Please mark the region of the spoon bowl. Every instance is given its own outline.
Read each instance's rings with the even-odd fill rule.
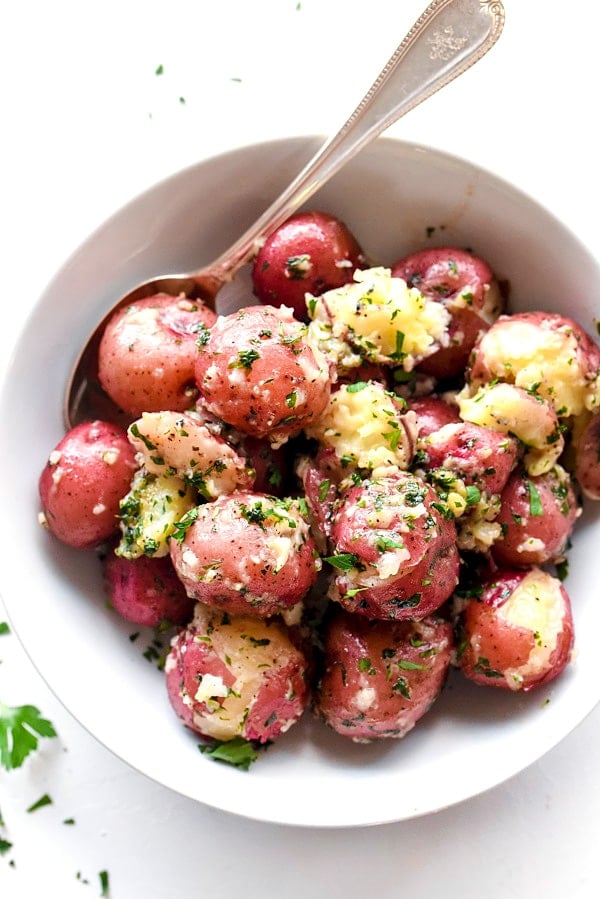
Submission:
[[[167,274],[137,285],[115,303],[85,343],[67,383],[64,405],[64,420],[68,429],[84,421],[98,418],[123,424],[124,415],[102,389],[97,376],[99,346],[106,323],[117,310],[138,300],[160,292],[202,300],[214,309],[217,294],[254,255],[260,244],[366,145],[402,116],[468,69],[488,52],[500,36],[504,22],[504,10],[501,0],[433,0],[400,43],[365,96],[339,131],[322,146],[288,186],[238,240],[206,267],[186,274]]]

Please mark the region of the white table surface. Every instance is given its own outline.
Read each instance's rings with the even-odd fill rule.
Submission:
[[[1,181],[3,294],[0,359],[3,366],[26,315],[49,278],[81,240],[127,199],[178,168],[242,143],[290,134],[329,133],[340,125],[423,8],[421,0],[119,0],[34,0],[2,4],[0,13]],[[597,849],[600,835],[600,708],[541,760],[509,782],[460,805],[417,820],[365,829],[315,830],[264,825],[206,808],[151,782],[111,755],[75,722],[43,682],[14,635],[0,636],[0,698],[13,704],[34,703],[55,723],[60,739],[46,741],[19,771],[0,773],[1,836],[14,844],[0,860],[0,897],[80,897],[100,895],[99,871],[108,871],[112,899],[174,899],[187,896],[303,897],[413,896],[476,899],[591,897],[600,895]],[[388,133],[460,154],[514,182],[545,203],[600,256],[600,183],[598,177],[598,42],[600,14],[590,0],[505,0],[507,23],[499,45],[475,68],[393,127]],[[25,809],[47,791],[54,803],[32,814]],[[1,440],[18,439],[10,422],[2,422]]]

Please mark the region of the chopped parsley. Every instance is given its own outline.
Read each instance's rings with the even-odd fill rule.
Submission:
[[[544,514],[543,507],[538,489],[532,481],[529,480],[526,482],[529,495],[529,511],[531,516],[541,516]]]
[[[368,382],[364,381],[358,381],[347,385],[346,390],[349,393],[355,393],[359,392],[368,387]]]
[[[256,350],[252,348],[239,351],[237,361],[231,362],[228,367],[234,369],[236,368],[250,370],[255,361],[260,358],[260,353]]]
[[[0,701],[0,765],[8,770],[20,767],[28,755],[38,747],[39,737],[56,738],[57,734],[50,720],[42,718],[39,710],[31,705],[25,705],[18,707],[10,707]]]
[[[109,897],[109,873],[105,870],[99,871],[99,877],[101,889],[101,897]]]
[[[247,771],[252,763],[258,758],[258,752],[252,743],[240,737],[236,737],[229,741],[215,741],[210,744],[199,744],[198,749],[203,753],[215,760],[229,764],[242,770]]]
[[[357,566],[358,562],[358,556],[353,553],[343,553],[325,557],[324,560],[336,568],[343,571],[349,571]]]
[[[480,502],[481,498],[481,492],[477,486],[471,485],[466,485],[466,503],[467,507],[475,505]]]
[[[1,620],[0,625],[0,635],[6,635],[10,633],[10,628],[7,622]]]
[[[182,517],[174,526],[172,536],[180,546],[183,541],[189,528],[197,518],[201,507],[196,506],[189,510]]]
[[[40,809],[48,805],[52,804],[52,799],[48,794],[44,794],[35,802],[26,809],[27,813],[31,813]]]

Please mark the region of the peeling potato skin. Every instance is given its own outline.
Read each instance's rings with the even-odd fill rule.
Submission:
[[[448,673],[453,642],[451,623],[439,617],[431,616],[419,621],[372,621],[340,610],[334,612],[327,623],[324,639],[324,668],[317,687],[314,706],[316,715],[339,734],[356,742],[367,742],[389,738],[403,738],[428,710],[441,691]]]
[[[255,258],[252,269],[253,292],[262,303],[267,304],[291,306],[297,318],[304,321],[308,320],[305,293],[316,295],[351,282],[354,270],[364,266],[365,257],[357,241],[345,224],[332,215],[319,211],[297,213],[282,224],[265,242]]]

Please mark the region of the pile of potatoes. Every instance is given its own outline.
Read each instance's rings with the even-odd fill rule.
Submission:
[[[246,307],[221,317],[200,300],[158,294],[116,311],[101,340],[98,375],[104,390],[130,422],[127,430],[107,421],[84,422],[70,431],[51,452],[39,480],[40,521],[56,538],[75,548],[100,547],[108,598],[116,613],[139,625],[176,627],[164,667],[172,707],[187,727],[209,740],[271,743],[298,721],[307,708],[342,736],[357,742],[403,737],[430,708],[453,666],[478,685],[526,692],[558,676],[568,663],[574,646],[573,615],[563,580],[566,552],[584,497],[600,499],[600,349],[580,325],[561,315],[540,312],[507,314],[502,286],[484,259],[457,247],[426,248],[385,267],[368,260],[349,228],[328,212],[295,214],[264,242],[252,264],[253,293]]]

